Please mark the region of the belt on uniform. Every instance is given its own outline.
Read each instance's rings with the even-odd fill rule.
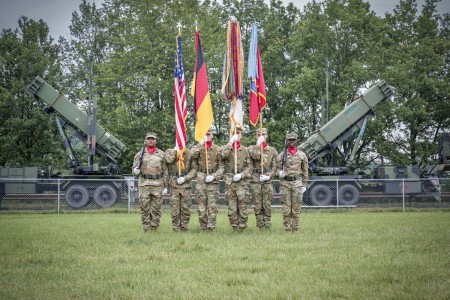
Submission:
[[[205,169],[202,168],[198,170],[203,173],[207,173],[207,169]],[[208,173],[213,173],[217,170],[214,169],[208,169]]]
[[[145,179],[158,179],[163,177],[161,174],[157,175],[147,175],[145,174],[141,176]]]
[[[170,175],[173,176],[178,176],[178,172],[170,172]],[[188,174],[186,171],[184,171],[180,173],[180,176],[184,176]]]
[[[293,181],[297,180],[301,178],[300,176],[286,176],[283,178],[287,181]]]
[[[263,174],[260,172],[262,170],[260,169],[254,169],[254,172],[259,174]],[[264,168],[263,171],[263,173],[265,173],[269,171],[269,169],[268,168]]]
[[[226,172],[229,173],[235,173],[234,167],[233,169],[226,169]],[[237,169],[237,173],[240,173],[244,171],[244,169]]]

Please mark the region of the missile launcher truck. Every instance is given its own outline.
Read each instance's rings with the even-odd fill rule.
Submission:
[[[325,206],[338,203],[342,205],[354,205],[358,203],[363,193],[369,193],[381,196],[389,194],[404,192],[409,195],[424,193],[440,201],[439,177],[450,170],[450,141],[448,133],[440,134],[439,164],[428,167],[426,173],[421,174],[418,166],[397,167],[389,166],[382,166],[372,169],[359,169],[354,167],[354,158],[364,132],[367,120],[375,115],[373,110],[376,105],[390,98],[393,94],[392,88],[384,81],[380,81],[366,91],[363,95],[356,99],[305,141],[300,144],[298,148],[306,153],[309,160],[310,174],[310,183],[304,198],[305,202],[313,206]],[[321,159],[331,155],[345,142],[355,137],[353,147],[349,147],[345,154],[341,152],[343,159],[338,166],[334,165],[332,159],[328,159],[328,165],[323,165]],[[407,183],[400,180],[384,181],[377,181],[373,179],[407,179]],[[338,178],[340,182],[338,186],[336,182]],[[334,192],[337,188],[338,192]]]
[[[68,164],[73,171],[73,175],[63,176],[50,170],[36,167],[12,168],[0,167],[0,178],[23,178],[27,179],[56,178],[67,179],[62,181],[61,189],[68,205],[75,209],[85,207],[92,199],[101,207],[110,207],[119,199],[123,183],[120,166],[118,160],[126,150],[125,145],[117,138],[96,122],[95,115],[95,104],[93,116],[88,115],[71,102],[62,94],[52,87],[40,77],[36,77],[27,88],[27,92],[36,99],[46,104],[45,111],[54,117],[60,135],[64,142],[65,150],[69,157]],[[0,197],[6,194],[37,194],[57,189],[55,181],[30,180],[26,181],[7,182],[0,189]],[[71,140],[65,132],[70,132],[88,146],[88,166],[82,166],[73,151]],[[101,166],[93,161],[94,155],[104,158],[108,165]]]

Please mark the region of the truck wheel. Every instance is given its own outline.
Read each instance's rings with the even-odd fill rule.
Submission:
[[[77,184],[73,185],[72,185],[66,190],[65,195],[66,202],[67,202],[69,206],[76,209],[81,208],[87,205],[89,201],[89,194],[87,188],[81,185]]]
[[[104,208],[110,207],[116,203],[118,199],[118,191],[113,187],[109,185],[101,185],[95,189],[93,197],[95,202],[101,207]]]
[[[331,203],[333,196],[330,187],[326,186],[327,185],[318,184],[313,187],[309,192],[309,199],[312,205],[317,206],[323,206],[328,205]]]
[[[354,185],[348,184],[342,186],[339,190],[339,205],[354,205],[358,203],[359,199],[359,191]]]

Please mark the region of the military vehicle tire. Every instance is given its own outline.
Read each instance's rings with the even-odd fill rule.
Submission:
[[[73,184],[75,185],[72,185],[66,190],[65,195],[66,202],[67,202],[69,206],[76,209],[81,208],[87,205],[89,201],[89,194],[87,188],[83,186],[78,184]]]
[[[94,200],[99,207],[105,208],[110,207],[116,203],[118,199],[118,193],[117,189],[110,185],[106,184],[105,185],[101,185],[96,188],[93,195]]]
[[[346,184],[339,188],[339,205],[354,205],[358,203],[359,201],[359,191],[356,186],[355,186],[351,184]]]
[[[318,184],[313,186],[311,190],[309,192],[309,196],[308,198],[311,204],[315,206],[323,206],[331,204],[333,197],[333,195],[331,189],[326,185],[320,184]]]

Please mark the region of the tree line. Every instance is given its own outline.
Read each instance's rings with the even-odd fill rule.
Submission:
[[[130,170],[134,154],[140,149],[146,131],[155,131],[158,135],[158,147],[165,149],[175,146],[175,130],[173,84],[173,72],[179,21],[182,25],[183,57],[187,90],[192,80],[195,57],[195,21],[198,21],[208,73],[217,143],[226,143],[229,137],[229,105],[221,94],[222,66],[226,43],[227,22],[232,15],[240,22],[244,49],[248,54],[251,25],[256,21],[259,25],[259,43],[267,92],[267,107],[263,111],[263,123],[269,132],[269,143],[279,150],[283,147],[285,132],[295,131],[303,141],[328,120],[324,108],[327,101],[329,118],[333,117],[368,87],[382,78],[395,89],[395,95],[392,99],[376,107],[376,117],[368,123],[363,140],[356,154],[357,165],[381,164],[404,165],[418,164],[422,166],[431,162],[437,150],[436,141],[438,134],[450,129],[450,83],[449,79],[450,53],[450,15],[438,13],[435,0],[428,0],[423,7],[418,7],[415,0],[400,0],[393,11],[379,17],[372,11],[369,3],[362,0],[329,0],[319,3],[312,1],[301,10],[291,4],[285,5],[279,0],[214,1],[184,0],[105,0],[100,7],[82,0],[77,11],[72,13],[69,38],[53,38],[45,21],[21,16],[16,29],[2,29],[0,41],[0,166],[54,166],[61,169],[66,168],[66,155],[54,121],[42,110],[43,104],[26,94],[25,89],[35,76],[40,76],[76,104],[80,104],[88,99],[90,61],[92,60],[94,89],[98,95],[97,121],[123,142],[128,150],[121,161],[124,171]],[[194,145],[193,98],[188,94],[188,145]],[[249,145],[255,142],[255,129],[249,124],[243,143]],[[248,107],[248,80],[245,86],[244,108]],[[84,158],[85,149],[75,146],[80,158]],[[344,151],[352,146],[349,141],[343,145]],[[244,116],[248,126],[248,110]],[[339,151],[334,161],[339,161]]]

